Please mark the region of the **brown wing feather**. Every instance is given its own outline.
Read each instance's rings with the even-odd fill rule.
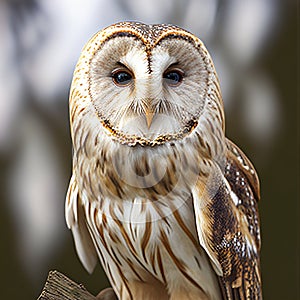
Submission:
[[[225,173],[225,177],[229,184],[231,188],[231,190],[235,193],[239,200],[237,207],[246,217],[249,225],[248,226],[249,231],[256,243],[257,249],[260,250],[260,225],[258,209],[258,202],[260,199],[260,189],[258,177],[256,172],[253,166],[249,160],[246,156],[235,144],[228,140],[227,141],[228,152],[227,157],[227,163]]]
[[[257,176],[253,167],[249,161],[239,148],[229,141],[227,141],[227,145],[228,151],[225,169],[221,169],[218,165],[212,162],[212,175],[207,183],[199,182],[193,191],[194,206],[195,210],[197,229],[200,242],[202,246],[207,252],[212,261],[213,266],[220,266],[222,271],[221,275],[217,272],[219,268],[214,268],[219,275],[224,299],[236,300],[241,299],[251,300],[256,299],[262,299],[260,273],[259,253],[260,249],[260,240],[258,210],[257,204],[259,197],[259,185]]]
[[[256,172],[255,169],[250,161],[242,151],[232,142],[228,139],[226,141],[228,150],[227,155],[227,159],[235,162],[236,167],[241,170],[248,181],[253,193],[254,193],[254,197],[258,202],[260,199],[260,189],[259,180]]]
[[[248,254],[247,259],[243,262],[240,279],[241,281],[238,288],[233,288],[229,284],[223,277],[221,280],[226,288],[227,292],[232,295],[232,299],[262,299],[260,265],[260,249],[261,245],[260,232],[260,225],[258,209],[258,202],[260,199],[260,188],[257,174],[252,164],[246,156],[235,144],[228,140],[227,141],[227,146],[228,150],[227,155],[227,162],[225,170],[225,178],[229,184],[231,190],[234,194],[236,206],[240,215],[248,229],[247,238],[247,242],[253,245]],[[256,248],[256,252],[252,250]]]

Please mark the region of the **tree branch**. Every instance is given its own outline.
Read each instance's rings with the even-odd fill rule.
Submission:
[[[96,297],[89,293],[86,289],[82,284],[78,284],[73,281],[61,273],[57,271],[50,271],[46,282],[42,292],[38,299],[39,300],[116,300],[117,298],[111,288],[108,288],[100,292],[97,297]]]

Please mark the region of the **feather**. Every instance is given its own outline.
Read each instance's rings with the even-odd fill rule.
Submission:
[[[81,262],[89,273],[92,273],[96,265],[98,258],[95,248],[86,224],[83,207],[82,207],[76,180],[74,173],[71,179],[66,198],[65,212],[66,222],[69,229],[71,229],[74,239],[75,245],[79,258]]]
[[[227,140],[227,146],[228,150],[225,170],[222,170],[219,165],[214,164],[212,174],[206,183],[198,182],[193,190],[194,207],[196,219],[197,230],[201,246],[205,249],[216,272],[220,277],[224,299],[231,299],[233,300],[244,299],[250,300],[255,299],[262,299],[261,287],[259,253],[260,247],[260,241],[259,224],[257,204],[259,197],[259,184],[256,173],[252,165],[240,149],[231,142]]]

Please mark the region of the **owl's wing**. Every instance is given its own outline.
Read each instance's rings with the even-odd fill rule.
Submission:
[[[92,273],[97,262],[97,254],[92,240],[85,221],[83,207],[81,203],[81,199],[79,193],[75,175],[73,174],[70,182],[66,198],[65,207],[65,216],[67,225],[69,229],[71,229],[74,239],[77,252],[81,262],[89,273]]]
[[[262,299],[261,287],[260,264],[260,235],[258,211],[259,189],[259,182],[254,168],[243,152],[231,142],[227,139],[227,160],[225,166],[220,166],[216,164],[212,163],[213,173],[206,182],[199,180],[193,190],[193,198],[197,229],[199,239],[201,246],[205,249],[220,280],[224,299],[236,300],[245,299],[249,300]]]

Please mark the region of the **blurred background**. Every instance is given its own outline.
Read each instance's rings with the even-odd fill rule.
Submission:
[[[0,0],[0,215],[0,230],[1,242],[0,255],[1,269],[0,273],[1,299],[36,299],[40,293],[49,270],[57,269],[88,288],[94,294],[109,285],[99,265],[91,276],[82,267],[76,255],[71,234],[64,222],[64,199],[71,172],[71,147],[68,116],[68,94],[73,70],[83,45],[98,30],[118,21],[135,20],[147,23],[174,23],[194,33],[204,41],[213,58],[220,78],[226,113],[227,135],[243,149],[255,165],[261,179],[262,267],[264,299],[296,299],[299,281],[299,196],[297,188],[299,181],[299,135],[297,117],[299,106],[299,76],[296,67],[299,62],[299,41],[297,49],[299,14],[298,1],[262,0],[159,0],[144,1],[134,0],[88,0],[84,1],[72,0]]]

